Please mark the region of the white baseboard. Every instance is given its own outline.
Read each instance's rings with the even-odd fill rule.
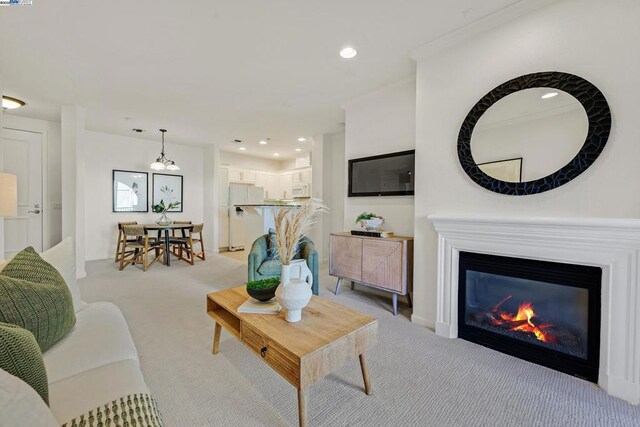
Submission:
[[[414,323],[418,324],[418,325],[426,327],[432,330],[435,330],[435,322],[429,319],[413,314],[411,316],[411,321]]]

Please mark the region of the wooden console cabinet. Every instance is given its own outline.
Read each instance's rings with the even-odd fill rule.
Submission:
[[[384,290],[392,293],[393,303],[393,313],[397,316],[397,295],[406,295],[411,306],[411,297],[413,274],[413,238],[399,236],[387,238],[368,237],[352,235],[348,232],[342,233],[332,233],[330,237],[330,259],[329,272],[331,276],[338,277],[335,292],[337,296],[343,279]]]

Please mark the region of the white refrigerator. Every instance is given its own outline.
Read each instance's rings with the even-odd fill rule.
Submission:
[[[231,184],[229,190],[229,250],[234,251],[243,250],[245,245],[244,220],[245,211],[238,205],[259,205],[264,203],[264,188],[238,184]]]

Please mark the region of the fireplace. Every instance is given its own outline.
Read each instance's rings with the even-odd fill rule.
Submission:
[[[545,357],[534,361],[550,366],[556,358],[563,363],[553,364],[555,368],[566,372],[567,361],[575,360],[583,366],[591,364],[590,373],[570,372],[594,380],[593,366],[599,366],[597,383],[600,388],[611,395],[636,405],[640,404],[640,304],[640,219],[602,218],[541,218],[464,215],[430,215],[429,218],[438,234],[437,271],[437,291],[435,319],[430,319],[417,306],[411,318],[414,322],[433,327],[439,336],[455,339],[461,330],[477,332],[484,337],[496,338],[495,334],[465,324],[465,317],[460,318],[459,313],[466,305],[460,306],[460,253],[492,254],[503,257],[557,263],[564,268],[572,265],[596,267],[601,270],[601,286],[559,281],[544,277],[534,277],[529,280],[558,285],[567,285],[588,290],[589,306],[587,324],[587,359],[566,355],[561,351],[547,351],[540,345],[530,345],[519,356],[531,359],[536,350],[541,350]],[[519,305],[515,294],[498,309],[513,314]],[[521,340],[498,337],[503,340],[502,351],[509,351],[509,347],[528,343]],[[538,317],[542,317],[544,307],[535,294],[531,302]],[[516,269],[515,274],[487,271],[497,275],[521,277]],[[509,295],[505,295],[492,305],[491,309]],[[598,316],[600,321],[599,334],[597,324]],[[594,349],[600,345],[599,354]],[[595,305],[599,298],[599,309]]]
[[[520,358],[594,382],[598,381],[600,335],[600,317],[602,269],[597,267],[482,254],[467,252],[459,252],[458,337],[465,339]]]

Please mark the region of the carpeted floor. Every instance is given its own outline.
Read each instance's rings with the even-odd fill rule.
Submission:
[[[308,408],[311,426],[640,426],[640,409],[607,395],[593,384],[460,340],[445,339],[409,321],[410,309],[403,305],[400,315],[394,318],[389,311],[389,299],[346,286],[337,298],[332,294],[334,279],[329,277],[325,266],[321,272],[320,295],[379,318],[379,343],[368,355],[374,395],[365,396],[357,360],[310,387]],[[292,387],[235,338],[223,332],[219,356],[211,355],[213,321],[206,315],[205,294],[216,290],[240,285],[246,277],[246,265],[229,257],[213,255],[194,267],[175,261],[169,269],[159,264],[146,273],[130,266],[121,273],[111,261],[94,261],[87,265],[88,277],[79,282],[85,301],[113,301],[124,312],[138,349],[146,382],[157,399],[167,426],[288,426],[297,424],[297,395]]]

